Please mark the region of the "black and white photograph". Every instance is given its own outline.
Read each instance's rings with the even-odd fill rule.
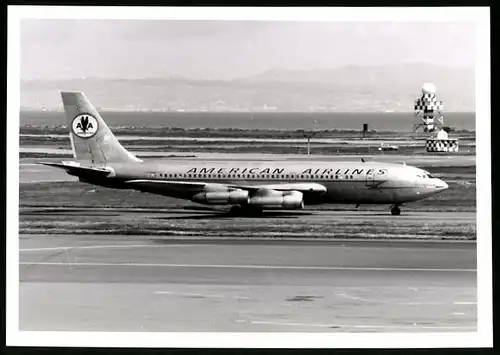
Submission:
[[[490,102],[489,8],[244,8],[13,6],[8,8],[7,215],[7,345],[103,347],[257,347],[290,348],[491,347],[492,341]]]

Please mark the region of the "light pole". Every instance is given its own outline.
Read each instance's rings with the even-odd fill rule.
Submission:
[[[309,158],[310,156],[310,141],[312,137],[316,134],[316,132],[310,131],[303,131],[303,135],[306,139],[307,137],[307,154]]]

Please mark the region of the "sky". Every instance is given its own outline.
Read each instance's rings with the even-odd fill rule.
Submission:
[[[206,21],[166,20],[83,20],[23,19],[21,23],[21,78],[26,79],[59,79],[89,77],[116,78],[168,77],[175,76],[225,80],[248,76],[272,69],[303,70],[340,67],[346,65],[397,65],[407,63],[428,63],[448,67],[475,67],[475,29],[473,23],[327,22]]]

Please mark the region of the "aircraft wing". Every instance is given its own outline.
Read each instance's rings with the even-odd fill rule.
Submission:
[[[285,183],[281,184],[277,184],[257,185],[228,185],[231,187],[237,188],[251,192],[255,192],[261,190],[289,191],[298,191],[304,193],[317,193],[321,194],[327,191],[326,187],[320,184],[316,183]]]
[[[198,192],[202,190],[209,184],[202,182],[194,182],[172,181],[159,180],[139,179],[134,180],[130,180],[126,181],[126,185],[127,184],[133,185],[137,187],[150,187],[162,190],[163,189],[176,189],[191,190],[194,192]]]
[[[326,192],[326,187],[317,183],[289,183],[277,184],[257,185],[231,184],[203,182],[192,182],[174,181],[140,179],[136,180],[130,180],[125,183],[133,185],[138,187],[142,186],[147,187],[152,187],[156,189],[181,189],[195,192],[199,192],[208,187],[213,187],[215,191],[217,187],[222,188],[237,189],[249,191],[250,193],[254,193],[258,191],[270,190],[279,191],[298,191],[306,194],[311,193],[321,194]]]

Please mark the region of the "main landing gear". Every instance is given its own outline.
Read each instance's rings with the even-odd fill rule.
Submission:
[[[401,211],[399,207],[399,204],[396,204],[392,206],[391,210],[391,214],[394,215],[400,215]]]
[[[261,209],[257,207],[244,206],[236,205],[232,205],[228,213],[229,215],[234,216],[244,215],[247,216],[257,216],[263,213],[262,209]]]

